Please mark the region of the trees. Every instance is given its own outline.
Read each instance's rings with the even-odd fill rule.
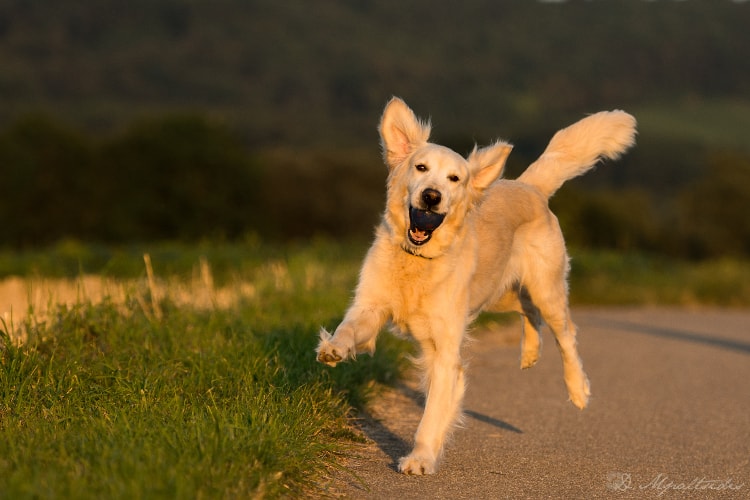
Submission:
[[[206,238],[239,238],[250,232],[278,240],[299,239],[321,234],[337,237],[369,238],[382,208],[385,172],[373,146],[372,155],[359,150],[282,149],[251,152],[226,125],[197,114],[174,114],[138,120],[117,134],[104,138],[87,135],[48,117],[34,114],[21,119],[0,133],[0,210],[1,244],[19,247],[52,243],[63,238],[116,243],[170,239],[188,241]],[[646,251],[693,259],[750,255],[750,220],[745,215],[750,197],[750,156],[743,152],[691,147],[682,142],[659,141],[657,155],[644,155],[638,148],[618,164],[603,166],[597,173],[568,184],[550,201],[571,246],[627,251]],[[522,163],[536,154],[528,144],[517,152]],[[650,138],[638,147],[649,149]]]
[[[47,117],[34,115],[22,119],[0,135],[0,166],[2,173],[0,184],[0,226],[2,230],[2,241],[15,244],[31,244],[53,240],[63,235],[72,233],[84,238],[93,236],[100,214],[94,210],[90,210],[92,202],[96,197],[96,188],[90,176],[95,167],[93,150],[86,137]]]
[[[104,241],[117,241],[159,239],[195,239],[205,236],[237,237],[252,229],[259,188],[259,170],[242,144],[226,127],[196,115],[176,115],[136,122],[122,134],[102,142],[93,140],[47,117],[35,116],[22,119],[0,134],[0,163],[3,177],[0,186],[0,220],[4,242],[16,245],[43,244],[67,237]]]
[[[713,257],[718,255],[741,256],[750,256],[750,220],[747,216],[750,199],[750,157],[734,154],[724,153],[715,155],[709,159],[709,168],[704,175],[688,189],[682,192],[678,200],[680,214],[679,231],[684,241],[684,254],[693,258]]]
[[[98,177],[110,203],[106,210],[110,218],[100,232],[107,239],[157,239],[162,238],[195,239],[205,236],[236,237],[251,229],[260,188],[258,177],[259,173],[248,152],[239,141],[226,127],[196,115],[172,115],[167,117],[139,121],[130,126],[123,135],[108,142],[101,150]]]

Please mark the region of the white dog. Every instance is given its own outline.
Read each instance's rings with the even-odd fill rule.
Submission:
[[[530,368],[538,360],[540,345],[539,329],[544,321],[551,329],[562,357],[565,382],[571,402],[580,409],[586,407],[591,390],[576,348],[576,330],[568,310],[567,287],[568,258],[558,221],[548,208],[548,199],[567,180],[590,170],[601,158],[616,159],[634,144],[636,120],[624,111],[599,112],[555,133],[545,152],[516,180],[500,179],[511,146],[503,141],[472,152],[466,159],[450,149],[429,142],[430,124],[420,121],[403,101],[395,97],[386,106],[379,127],[384,158],[389,169],[386,210],[364,262],[353,302],[333,336],[323,329],[317,352],[318,360],[331,366],[365,352],[374,352],[377,335],[387,321],[419,342],[421,349],[420,365],[426,397],[424,414],[416,432],[414,450],[399,461],[399,471],[408,474],[434,474],[448,432],[459,418],[465,388],[461,348],[466,329],[481,311],[518,311],[523,317],[521,368]]]

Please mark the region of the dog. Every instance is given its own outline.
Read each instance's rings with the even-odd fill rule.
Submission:
[[[363,352],[373,353],[379,331],[388,321],[398,331],[409,334],[419,343],[421,354],[417,360],[426,397],[424,413],[415,435],[413,451],[399,460],[398,471],[410,475],[434,474],[447,436],[460,417],[465,385],[461,348],[468,327],[480,312],[518,312],[522,317],[521,368],[530,368],[537,362],[540,351],[540,328],[545,322],[555,337],[562,359],[565,385],[571,402],[581,410],[587,406],[591,388],[577,351],[576,332],[568,306],[567,275],[570,267],[563,236],[555,215],[548,209],[548,200],[564,182],[593,168],[602,159],[616,160],[635,143],[636,118],[620,110],[597,112],[556,133],[541,156],[514,181],[500,178],[512,146],[502,141],[474,150],[465,158],[448,148],[429,142],[431,124],[419,119],[403,100],[394,97],[386,105],[379,126],[383,156],[388,169],[386,208],[366,256],[352,303],[333,335],[321,328],[316,359],[332,367]]]

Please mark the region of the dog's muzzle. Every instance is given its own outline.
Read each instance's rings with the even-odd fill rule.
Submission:
[[[445,214],[441,214],[428,210],[424,210],[410,207],[409,213],[410,219],[410,226],[408,232],[408,237],[411,243],[418,246],[425,244],[430,240],[433,231],[438,228],[445,218]]]

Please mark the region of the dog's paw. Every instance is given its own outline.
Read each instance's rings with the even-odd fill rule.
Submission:
[[[533,367],[537,362],[539,358],[539,350],[534,350],[532,351],[526,351],[522,352],[521,361],[521,369],[527,369]]]
[[[400,459],[398,467],[399,472],[409,475],[421,475],[434,474],[437,470],[435,458],[427,457],[419,454],[413,453]]]
[[[582,409],[586,408],[591,394],[589,381],[585,374],[583,374],[578,384],[569,388],[569,394],[570,400],[577,408]]]
[[[329,332],[322,328],[320,329],[320,342],[316,350],[318,361],[334,368],[339,362],[344,361],[349,357],[349,349],[337,345],[332,341],[333,337]]]

